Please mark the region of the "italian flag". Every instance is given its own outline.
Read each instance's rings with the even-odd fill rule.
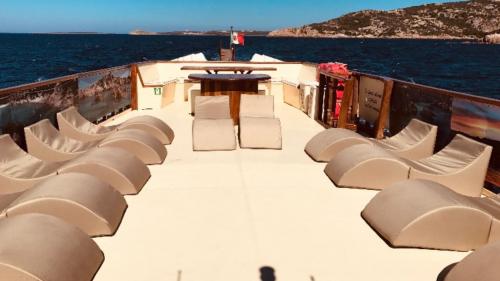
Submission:
[[[244,33],[238,32],[233,32],[231,36],[231,40],[232,44],[237,45],[244,45]]]

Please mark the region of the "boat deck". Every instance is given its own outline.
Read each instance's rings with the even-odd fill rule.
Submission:
[[[168,157],[164,165],[150,166],[152,177],[139,195],[126,197],[129,206],[119,230],[113,237],[95,238],[107,258],[94,280],[147,281],[171,280],[182,281],[252,281],[261,280],[259,269],[264,266],[273,267],[276,280],[296,281],[370,280],[425,281],[435,280],[443,268],[462,259],[468,253],[417,249],[392,249],[361,218],[360,213],[376,191],[336,188],[323,172],[324,164],[313,162],[303,151],[305,144],[313,135],[322,130],[321,126],[301,112],[285,104],[276,103],[276,115],[282,120],[283,150],[239,150],[227,152],[192,152],[191,129],[192,117],[187,113],[189,105],[185,103],[175,103],[162,110],[149,113],[165,120],[175,130],[176,136],[173,144],[168,147]],[[138,112],[131,112],[121,118],[133,116]]]

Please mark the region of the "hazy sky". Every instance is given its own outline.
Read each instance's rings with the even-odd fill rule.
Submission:
[[[296,26],[322,21],[336,17],[346,13],[363,9],[391,9],[428,3],[437,1],[413,0],[359,0],[355,1],[335,0],[254,0],[241,1],[235,0],[174,0],[53,0],[0,0],[0,32],[57,32],[90,31],[124,33],[136,28],[152,31],[199,30],[226,29],[232,25],[239,29],[270,30],[283,27]]]

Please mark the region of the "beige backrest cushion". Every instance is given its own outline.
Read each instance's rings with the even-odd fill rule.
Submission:
[[[469,165],[479,158],[483,153],[492,148],[485,144],[466,137],[458,133],[449,144],[443,149],[429,158],[424,159],[414,162],[422,169],[427,169],[440,171],[442,173],[452,173]],[[485,175],[477,175],[481,177]],[[421,167],[422,164],[425,167]]]
[[[43,119],[36,123],[29,126],[25,127],[25,131],[27,128],[32,134],[45,143],[50,143],[56,140],[62,139],[61,138],[61,136],[57,130],[51,123],[48,119]]]
[[[231,118],[230,113],[229,96],[224,95],[222,96],[195,96],[195,118],[200,119],[227,119]]]
[[[1,164],[5,164],[6,162],[15,161],[23,158],[26,156],[26,152],[19,147],[12,139],[9,134],[5,134],[0,136],[0,146],[2,150],[0,154],[0,162]]]
[[[436,126],[427,123],[416,119],[412,119],[406,127],[397,134],[391,138],[395,141],[399,141],[409,146],[418,143],[424,139]]]
[[[103,254],[96,243],[83,232],[76,227],[54,217],[40,214],[27,214],[0,220],[0,269],[0,280],[7,280],[80,281],[92,280],[104,259]]]
[[[444,279],[446,281],[470,281],[474,280],[489,281],[494,281],[498,280],[500,273],[500,267],[497,265],[500,261],[500,243],[493,243],[477,250],[463,259],[460,263],[453,267]]]
[[[274,96],[268,95],[246,95],[241,95],[240,108],[240,117],[253,117],[270,118],[274,118]]]
[[[62,118],[71,125],[75,128],[82,132],[91,133],[98,133],[100,127],[92,123],[83,117],[74,106],[72,106],[58,113],[58,122],[62,122],[61,118]],[[61,126],[61,124],[58,125]]]

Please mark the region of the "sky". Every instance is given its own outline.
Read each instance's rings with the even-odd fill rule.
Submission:
[[[346,13],[366,9],[386,10],[443,1],[421,0],[359,0],[355,1],[335,0],[254,0],[243,1],[233,0],[127,0],[0,0],[0,32],[23,33],[52,32],[90,32],[127,33],[132,30],[139,29],[150,31],[209,30],[227,30],[232,24],[236,29],[257,30],[272,30],[285,27],[293,27],[326,20],[337,17]]]

